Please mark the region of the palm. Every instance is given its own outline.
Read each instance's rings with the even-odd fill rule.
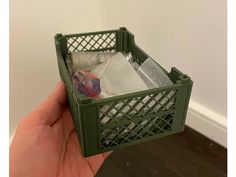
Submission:
[[[40,106],[36,111],[32,113],[20,123],[10,149],[10,173],[12,177],[16,176],[53,177],[67,177],[71,176],[76,177],[90,177],[94,176],[108,154],[101,154],[86,158],[82,156],[79,142],[75,131],[73,125],[70,112],[66,104],[62,104],[65,99],[65,92],[62,90],[65,88],[61,86],[56,96],[60,104],[54,104],[51,98]],[[52,110],[48,113],[43,109]],[[57,113],[59,109],[61,113]]]
[[[75,130],[73,130],[69,133],[67,133],[68,128],[67,131],[63,125],[71,126],[69,124],[68,116],[64,116],[66,118],[61,120],[68,120],[68,123],[61,121],[58,123],[59,131],[57,131],[57,135],[58,139],[57,143],[63,148],[58,151],[58,158],[59,156],[60,160],[59,168],[55,170],[59,173],[58,174],[57,176],[62,177],[74,176],[77,177],[81,176],[84,177],[90,177],[94,176],[107,155],[108,154],[101,154],[87,158],[82,157],[80,146]],[[66,132],[63,137],[63,132]],[[65,114],[66,115],[67,115],[67,110]],[[60,131],[64,129],[64,131]]]

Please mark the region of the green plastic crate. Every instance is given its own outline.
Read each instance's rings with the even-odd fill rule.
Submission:
[[[76,91],[70,78],[65,62],[65,55],[71,52],[88,51],[99,51],[103,52],[114,51],[121,51],[126,53],[131,52],[137,63],[140,64],[148,58],[148,55],[135,44],[134,35],[125,28],[121,28],[117,30],[84,33],[64,35],[60,34],[55,34],[55,41],[60,77],[65,82],[71,112],[76,130],[84,156],[89,156],[123,147],[130,146],[175,133],[179,132],[184,130],[185,120],[189,102],[192,86],[191,78],[184,74],[174,67],[173,67],[169,73],[164,69],[173,82],[174,85],[142,91],[104,99],[96,100],[85,96]]]

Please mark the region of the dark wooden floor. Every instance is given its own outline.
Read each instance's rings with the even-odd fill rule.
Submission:
[[[95,177],[167,177],[227,177],[227,150],[191,129],[186,127],[184,132],[162,138],[146,143],[114,151],[110,157],[105,162]]]

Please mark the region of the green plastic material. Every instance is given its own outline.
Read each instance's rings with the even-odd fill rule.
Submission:
[[[97,100],[86,97],[78,92],[76,90],[72,83],[65,62],[65,55],[71,52],[101,51],[102,52],[112,51],[131,52],[137,63],[142,64],[149,56],[135,44],[134,35],[125,28],[121,28],[118,30],[114,30],[74,34],[65,35],[59,34],[55,34],[55,41],[60,77],[64,82],[66,87],[70,109],[72,114],[74,124],[84,156],[89,156],[123,147],[130,146],[175,133],[179,132],[184,130],[185,120],[193,83],[190,77],[184,74],[174,67],[173,67],[169,73],[164,69],[173,82],[173,85],[159,88],[151,89],[109,98]]]

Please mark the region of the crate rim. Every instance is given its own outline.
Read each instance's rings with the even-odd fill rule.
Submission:
[[[109,102],[114,100],[120,100],[129,99],[140,96],[160,92],[167,89],[177,89],[181,87],[189,86],[189,85],[193,84],[193,82],[189,76],[183,73],[175,67],[171,67],[171,71],[176,70],[179,74],[179,80],[178,80],[172,85],[156,88],[143,90],[116,96],[110,97],[108,98],[96,99],[84,96],[84,95],[79,93],[74,87],[72,83],[71,78],[69,78],[69,83],[72,84],[73,90],[75,94],[77,99],[79,100],[80,106],[85,106],[97,104],[101,104]],[[60,43],[59,41],[64,38],[80,36],[87,35],[107,33],[119,32],[119,30],[125,31],[134,36],[130,31],[128,31],[126,27],[120,27],[119,29],[111,30],[100,31],[88,32],[80,33],[68,34],[56,33],[54,37],[55,42],[56,46],[60,48]],[[62,55],[61,50],[57,49],[57,53],[60,54],[59,57],[61,61],[65,64],[65,62]],[[68,77],[69,75],[68,70],[66,70],[66,73]],[[136,44],[134,41],[134,45],[139,48]],[[163,68],[168,74],[170,73]],[[152,59],[159,65],[153,58]]]

